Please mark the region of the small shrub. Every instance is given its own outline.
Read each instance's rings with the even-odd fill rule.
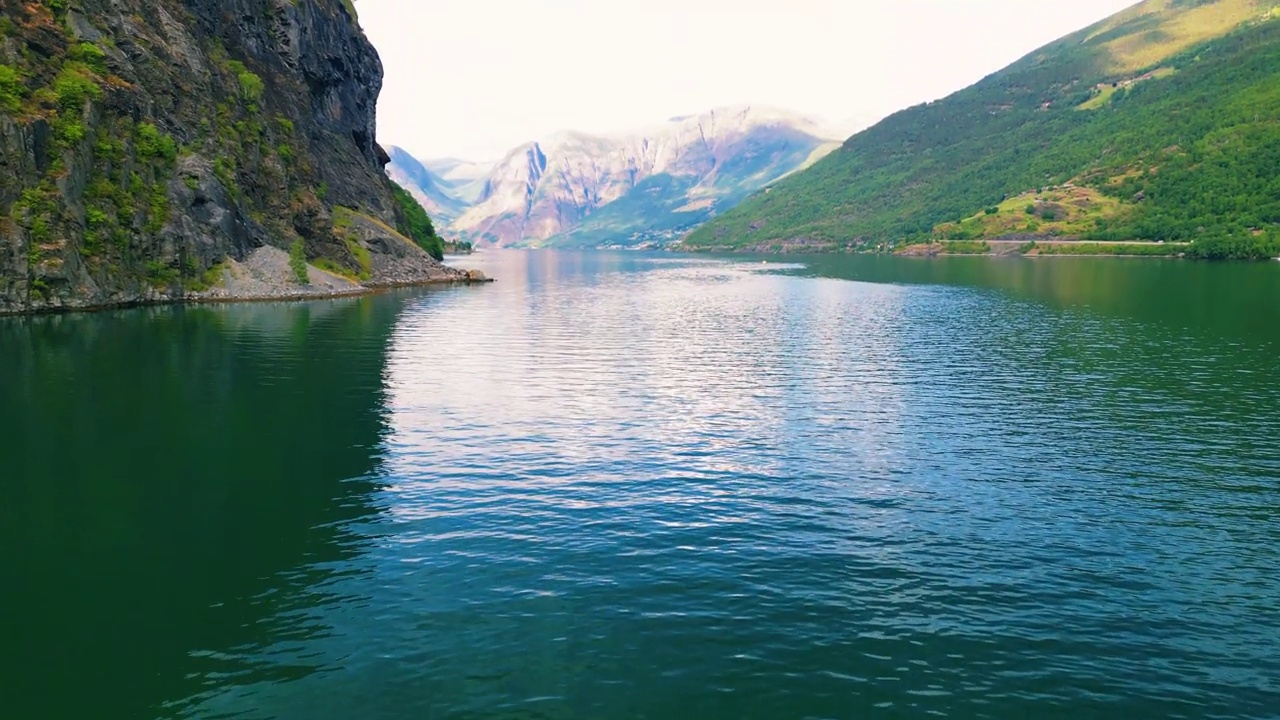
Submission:
[[[145,262],[145,278],[152,285],[159,288],[170,286],[177,281],[180,276],[179,271],[166,263],[156,260]]]
[[[985,209],[984,212],[987,216],[993,216],[999,213],[999,206],[993,206]]]
[[[242,98],[251,102],[255,102],[260,99],[265,90],[265,85],[261,78],[251,71],[240,61],[230,61],[229,66],[236,75],[240,86]]]
[[[239,198],[242,194],[237,181],[237,173],[234,158],[224,157],[218,157],[214,163],[214,173],[225,189],[234,197]]]
[[[1028,204],[1024,210],[1025,214],[1030,215],[1035,215],[1036,211],[1036,206],[1033,204]]]
[[[108,160],[119,162],[124,159],[124,144],[118,140],[108,136],[100,129],[98,137],[94,147],[95,157],[99,159]]]
[[[80,143],[86,135],[87,131],[83,124],[76,119],[68,117],[69,118],[61,118],[55,124],[55,129],[56,139],[60,146],[65,147],[72,147]]]
[[[60,109],[67,112],[81,112],[87,100],[101,98],[102,91],[83,64],[68,63],[54,81],[53,88],[57,103]]]
[[[85,191],[85,196],[90,199],[98,200],[107,199],[114,197],[116,190],[115,186],[106,178],[100,177],[91,181]]]
[[[16,113],[20,111],[26,92],[21,76],[17,70],[11,66],[0,64],[0,110],[9,113]]]
[[[41,214],[32,219],[29,227],[31,242],[32,240],[30,252],[34,255],[33,259],[38,262],[39,258],[39,250],[38,245],[50,242],[52,238],[52,231],[50,222],[47,215]]]
[[[96,231],[88,230],[83,233],[81,246],[79,249],[81,256],[88,258],[92,258],[98,255],[102,249],[102,236]]]
[[[143,229],[147,232],[153,234],[160,231],[168,221],[169,213],[169,203],[166,191],[162,184],[156,184],[151,189],[146,209],[147,213],[147,222]]]
[[[310,281],[308,271],[304,245],[302,239],[294,241],[291,245],[289,251],[289,261],[290,267],[298,283],[302,285],[308,285]]]
[[[170,162],[176,160],[177,146],[173,138],[164,133],[151,123],[143,122],[138,125],[135,139],[137,151],[140,158],[147,159],[161,159]]]
[[[86,42],[82,42],[72,47],[70,54],[71,59],[84,63],[89,68],[98,73],[106,73],[106,55],[104,51],[92,43]]]

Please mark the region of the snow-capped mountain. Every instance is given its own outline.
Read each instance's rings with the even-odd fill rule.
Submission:
[[[488,171],[473,205],[450,223],[440,222],[446,235],[484,245],[586,246],[633,245],[673,238],[693,228],[778,179],[819,159],[839,145],[833,133],[811,120],[771,108],[744,107],[717,109],[701,115],[677,118],[639,132],[605,137],[567,131],[514,149]]]

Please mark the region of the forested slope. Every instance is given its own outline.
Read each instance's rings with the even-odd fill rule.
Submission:
[[[1085,239],[1194,241],[1191,254],[1210,257],[1263,256],[1279,252],[1280,186],[1280,13],[1260,2],[1165,2],[1146,2],[1103,23],[1063,39],[967,89],[940,101],[902,111],[847,141],[842,149],[807,171],[787,179],[687,237],[689,248],[772,250],[887,246],[934,239],[1057,236]],[[1066,208],[1042,199],[1044,191],[1079,188]],[[1023,216],[1008,217],[1012,206]]]

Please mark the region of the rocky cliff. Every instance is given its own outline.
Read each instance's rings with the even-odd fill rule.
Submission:
[[[448,234],[482,244],[501,246],[517,244],[572,246],[633,245],[673,238],[737,203],[745,197],[838,147],[816,123],[781,111],[756,107],[721,108],[696,116],[678,118],[640,132],[615,136],[564,133],[514,149],[490,171],[477,203],[452,223]]]
[[[381,60],[359,28],[350,2],[333,0],[0,0],[0,312],[20,312],[202,297],[307,294],[315,277],[343,289],[460,277],[431,259],[409,236],[413,225],[382,171],[388,157],[375,141],[375,108],[382,81]],[[285,258],[291,277],[280,278],[265,259]]]

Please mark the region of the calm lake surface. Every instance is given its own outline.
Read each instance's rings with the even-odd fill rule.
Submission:
[[[799,259],[803,266],[671,255],[505,252],[458,260],[498,278],[493,286],[414,291],[325,303],[143,309],[99,314],[0,320],[0,550],[3,558],[1,715],[10,718],[729,718],[1274,718],[1280,715],[1280,264],[1211,265],[1159,260],[839,257]]]

